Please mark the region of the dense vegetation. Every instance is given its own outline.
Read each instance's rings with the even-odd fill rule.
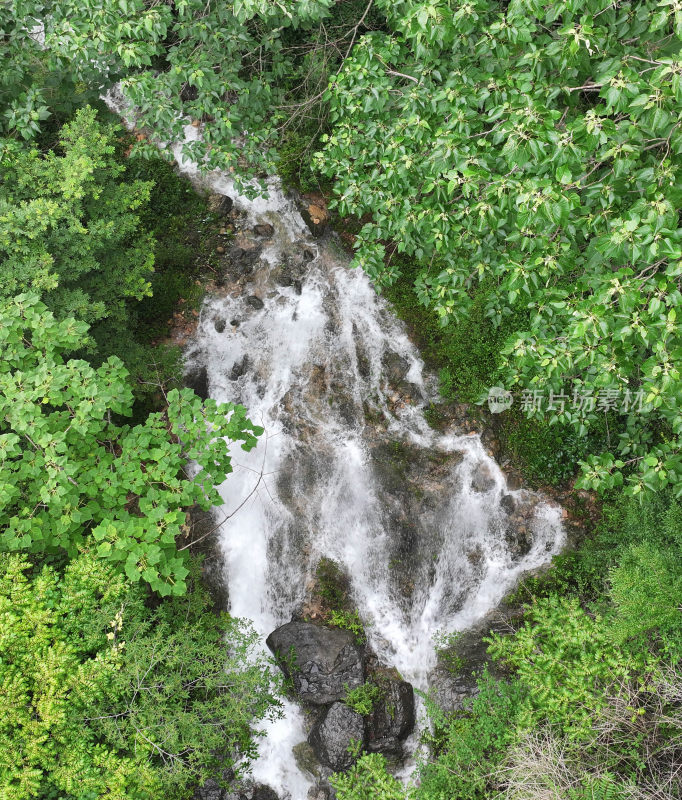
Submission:
[[[154,346],[180,298],[191,302],[204,251],[195,241],[211,218],[205,206],[164,162],[127,159],[130,139],[89,106],[68,110],[63,126],[57,119],[59,109],[27,144],[10,137],[3,140],[0,203],[0,511],[0,682],[3,692],[0,732],[0,795],[9,798],[185,798],[209,776],[231,786],[256,753],[255,721],[279,713],[278,685],[250,624],[217,612],[202,585],[199,559],[191,557],[192,527],[188,510],[222,503],[216,488],[231,470],[228,444],[252,448],[263,430],[250,423],[242,407],[202,400],[180,385],[179,363],[172,349]]]
[[[479,693],[469,708],[446,717],[435,707],[417,784],[408,791],[418,800],[492,798],[680,798],[682,751],[682,481],[679,307],[682,270],[681,186],[682,8],[677,0],[349,0],[160,0],[12,0],[0,6],[0,242],[0,682],[4,688],[0,734],[0,796],[11,798],[185,798],[201,778],[220,772],[227,782],[255,751],[251,722],[277,710],[269,668],[253,655],[254,638],[246,623],[213,615],[186,545],[188,506],[217,503],[215,487],[231,469],[225,438],[252,448],[259,433],[241,408],[202,402],[178,384],[174,355],[153,346],[177,300],[194,291],[196,235],[206,215],[200,201],[159,160],[141,161],[154,147],[143,140],[128,159],[129,141],[94,109],[100,92],[118,79],[145,123],[167,138],[177,138],[187,116],[203,122],[203,139],[187,144],[188,154],[210,167],[232,167],[241,181],[277,168],[290,185],[325,191],[356,238],[357,261],[420,332],[450,400],[480,401],[493,384],[515,389],[515,406],[498,428],[508,450],[538,484],[565,483],[581,463],[580,485],[604,493],[603,519],[598,529],[543,577],[525,581],[514,599],[528,605],[516,633],[489,641],[496,668],[479,676]],[[406,794],[378,755],[367,755],[335,782],[340,800],[392,800]],[[362,634],[361,620],[346,615],[335,622]],[[186,474],[189,459],[199,463],[198,476]]]

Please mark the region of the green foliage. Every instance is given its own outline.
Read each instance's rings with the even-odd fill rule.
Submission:
[[[363,624],[356,609],[350,611],[330,609],[327,620],[331,626],[351,631],[355,636],[358,643],[361,644],[366,641],[366,636]]]
[[[208,595],[199,582],[199,573],[195,567],[191,589],[186,596],[166,600],[151,612],[130,600],[124,608],[115,640],[125,639],[123,665],[115,674],[107,694],[98,704],[92,723],[99,737],[123,750],[140,750],[157,769],[163,790],[173,797],[183,797],[204,780],[232,772],[231,780],[247,772],[250,761],[257,756],[257,739],[252,728],[252,722],[279,714],[278,686],[269,664],[260,654],[260,638],[248,622],[213,612]],[[140,675],[145,675],[144,686],[140,685]]]
[[[490,287],[483,314],[500,327],[514,314],[528,314],[528,323],[516,322],[501,353],[504,383],[541,393],[596,400],[555,406],[555,417],[585,436],[615,403],[623,426],[602,455],[583,459],[583,486],[602,489],[625,483],[632,493],[680,484],[679,335],[676,320],[682,240],[678,219],[682,133],[678,125],[680,26],[673,6],[654,1],[612,4],[609,0],[574,0],[559,5],[552,0],[477,0],[454,7],[448,0],[377,2],[386,14],[390,31],[369,33],[360,39],[329,91],[331,132],[317,165],[333,178],[341,214],[371,217],[358,236],[356,261],[381,285],[391,284],[400,275],[400,261],[386,256],[386,241],[422,265],[415,287],[422,302],[432,307],[445,325],[466,320],[481,282]]]
[[[508,683],[496,680],[486,671],[479,680],[479,692],[472,702],[469,710],[455,713],[449,720],[431,704],[430,709],[435,725],[435,732],[430,743],[437,757],[422,760],[419,766],[419,783],[414,793],[415,800],[475,800],[489,796],[488,789],[494,770],[504,757],[507,748],[515,741],[517,721],[525,703],[525,688],[518,682]]]
[[[317,149],[315,145],[319,145],[315,138],[308,134],[297,131],[285,133],[278,148],[277,172],[285,187],[291,187],[304,193],[318,191],[322,189],[320,176],[316,175],[311,166],[312,154]]]
[[[144,606],[144,592],[90,552],[73,560],[62,575],[48,567],[31,572],[31,565],[21,556],[9,555],[0,566],[0,681],[3,691],[0,719],[0,795],[17,800],[39,797],[108,798],[115,800],[150,800],[158,796],[185,797],[190,784],[231,766],[240,755],[252,756],[254,745],[249,723],[276,709],[268,666],[254,654],[255,634],[240,621],[211,614],[204,591],[195,583],[186,597],[169,600],[152,612]]]
[[[346,695],[344,701],[348,706],[358,713],[365,716],[371,714],[375,704],[380,700],[383,695],[381,688],[372,682],[366,681],[366,682],[350,691],[346,685]]]
[[[119,641],[106,642],[106,627],[126,595],[125,580],[97,561],[75,562],[61,582],[55,572],[45,569],[32,581],[25,575],[31,565],[15,554],[4,559],[0,569],[0,614],[3,634],[0,640],[0,674],[3,687],[2,710],[0,717],[0,793],[18,800],[50,796],[50,790],[77,797],[150,798],[160,785],[153,770],[133,753],[120,752],[96,738],[91,727],[83,722],[106,695],[123,656]],[[86,627],[80,631],[71,613],[86,621]],[[97,608],[96,595],[105,618],[92,619]],[[89,592],[81,591],[84,583]]]
[[[331,559],[322,557],[316,567],[315,576],[320,596],[326,606],[339,610],[344,608],[348,605],[349,582],[347,577],[337,563]]]
[[[399,781],[387,771],[385,758],[380,754],[363,754],[347,772],[334,774],[330,779],[339,800],[406,800],[406,791]]]
[[[628,681],[644,669],[647,657],[643,653],[632,655],[615,642],[608,624],[600,614],[587,614],[575,599],[552,596],[533,604],[526,613],[523,626],[512,636],[491,636],[488,652],[514,670],[519,681],[530,689],[518,723],[530,729],[541,720],[547,720],[556,725],[570,737],[584,737],[589,730],[593,716],[602,707],[606,689],[616,683]]]
[[[196,503],[205,509],[222,502],[216,488],[231,470],[226,438],[251,449],[262,430],[247,420],[244,408],[209,400],[204,404],[189,390],[169,392],[165,411],[150,414],[142,425],[119,425],[111,415],[129,416],[132,398],[124,365],[113,356],[97,369],[78,359],[65,360],[62,354],[83,345],[87,325],[69,318],[60,322],[32,295],[20,295],[0,307],[0,543],[4,550],[26,549],[35,553],[65,552],[70,558],[86,547],[96,547],[98,556],[120,567],[133,583],[142,579],[163,595],[184,592],[187,570],[182,553],[177,552],[175,540],[183,531],[185,508]],[[198,465],[193,480],[184,473],[190,458]]]
[[[602,449],[608,444],[604,431],[604,426],[600,420],[585,436],[568,423],[556,423],[556,418],[528,418],[517,405],[499,416],[499,429],[500,439],[505,452],[519,467],[530,484],[538,486],[559,486],[572,478],[576,474],[578,462],[594,452]]]
[[[151,293],[150,277],[153,271],[153,245],[150,235],[140,228],[138,210],[148,202],[151,184],[140,181],[124,182],[120,180],[124,168],[116,161],[112,130],[103,129],[96,120],[96,112],[89,107],[79,111],[61,130],[59,150],[42,153],[35,148],[17,146],[7,149],[0,160],[0,262],[1,266],[0,295],[6,297],[28,291],[39,292],[48,306],[61,317],[72,316],[91,322],[107,317],[116,325],[125,324],[127,299],[139,300]]]
[[[678,548],[660,549],[649,543],[633,544],[626,550],[617,567],[613,568],[610,575],[611,597],[616,607],[614,634],[623,641],[630,641],[632,647],[651,649],[675,663],[682,657],[682,550]],[[680,508],[675,506],[679,518]]]

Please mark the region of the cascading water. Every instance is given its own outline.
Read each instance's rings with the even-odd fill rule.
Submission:
[[[199,175],[197,165],[183,160],[179,144],[173,149],[181,171],[211,191],[230,196],[241,213],[241,243],[254,255],[248,267],[228,266],[231,283],[204,301],[196,335],[186,354],[189,366],[206,368],[210,395],[217,400],[240,402],[266,431],[257,449],[247,454],[237,448],[233,455],[234,472],[221,488],[227,513],[245,503],[220,529],[232,615],[249,618],[263,636],[289,619],[305,598],[307,585],[322,555],[344,565],[373,650],[418,688],[426,689],[428,673],[435,663],[433,634],[466,629],[496,605],[522,572],[544,564],[564,543],[560,509],[523,490],[510,491],[497,464],[488,456],[478,436],[455,431],[439,434],[426,423],[423,410],[436,398],[436,388],[405,331],[361,271],[348,269],[348,260],[331,239],[313,240],[293,203],[272,180],[268,200],[239,197],[228,174]],[[269,725],[253,777],[291,800],[304,800],[311,782],[297,769],[290,749],[305,738],[302,714],[294,703],[286,703],[285,718]],[[107,102],[118,111],[125,110],[120,98],[110,95]],[[197,128],[186,127],[188,138],[199,136]]]

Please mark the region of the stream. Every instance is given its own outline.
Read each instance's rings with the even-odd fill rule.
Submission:
[[[237,194],[229,173],[200,174],[197,165],[182,158],[180,144],[172,147],[180,170],[205,190],[233,198],[238,230],[224,286],[204,300],[195,337],[185,351],[188,370],[205,370],[210,397],[245,404],[251,419],[266,429],[257,448],[249,453],[233,450],[234,471],[219,490],[226,504],[215,512],[217,522],[243,503],[242,508],[222,525],[219,534],[231,614],[250,619],[263,638],[305,604],[316,565],[323,556],[335,560],[349,575],[354,602],[366,627],[370,646],[385,664],[396,667],[405,680],[425,691],[436,660],[434,634],[466,630],[492,610],[523,572],[546,564],[565,542],[559,507],[526,490],[512,488],[477,436],[455,426],[439,433],[426,422],[424,411],[438,399],[437,387],[402,325],[362,272],[348,267],[349,259],[332,234],[313,238],[291,198],[284,195],[276,179],[269,182],[269,198],[250,200]],[[254,780],[272,787],[283,800],[306,800],[312,781],[297,768],[291,748],[306,738],[303,714],[295,703],[286,700],[284,718],[268,724],[253,771]],[[106,97],[111,108],[124,114],[124,102],[115,92]],[[201,132],[188,124],[186,137],[196,138]]]

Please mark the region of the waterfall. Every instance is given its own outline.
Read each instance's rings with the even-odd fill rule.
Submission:
[[[245,404],[252,420],[266,429],[258,447],[249,453],[233,449],[233,472],[220,489],[226,505],[215,512],[218,520],[244,504],[219,530],[232,615],[250,619],[263,637],[288,620],[303,601],[317,561],[325,555],[342,565],[350,577],[353,596],[375,652],[418,688],[427,689],[427,676],[435,661],[433,634],[467,629],[495,606],[523,572],[546,563],[564,542],[560,508],[523,489],[512,490],[477,436],[455,427],[442,434],[429,427],[423,413],[437,398],[437,388],[402,326],[362,272],[348,268],[349,259],[330,235],[318,240],[310,235],[292,200],[271,179],[267,200],[239,197],[229,173],[200,174],[197,165],[184,159],[178,144],[172,148],[181,171],[210,191],[230,196],[242,214],[239,226],[262,250],[249,271],[232,270],[226,286],[204,300],[196,334],[186,353],[187,364],[206,367],[211,398]],[[287,701],[284,718],[268,726],[254,770],[255,780],[272,786],[284,799],[305,800],[310,783],[295,765],[290,748],[305,738],[302,712]],[[113,93],[106,98],[113,109],[126,112],[121,98]],[[272,225],[272,235],[248,234],[257,225]],[[187,125],[187,138],[200,136],[198,129]]]

